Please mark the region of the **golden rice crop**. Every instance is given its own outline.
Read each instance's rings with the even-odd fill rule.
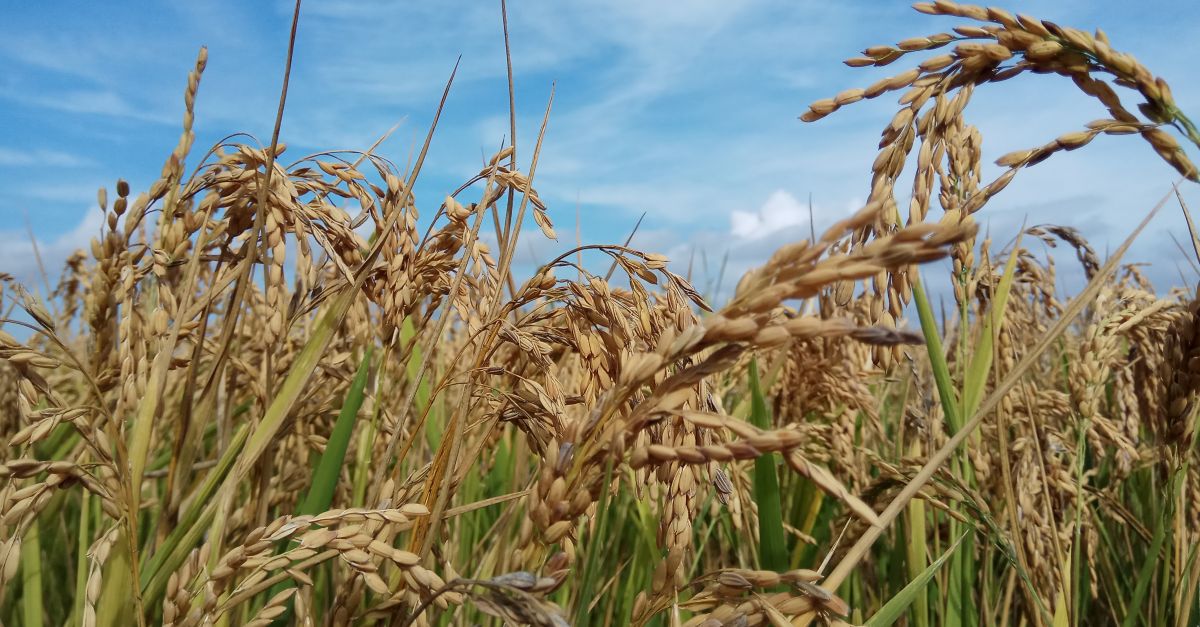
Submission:
[[[1103,261],[1070,226],[1040,225],[1000,248],[978,239],[974,216],[1023,169],[1103,135],[1139,135],[1186,180],[1198,172],[1170,128],[1200,146],[1200,135],[1175,102],[1168,85],[1105,37],[1006,11],[940,1],[914,5],[923,13],[965,18],[953,31],[869,48],[849,66],[885,66],[933,49],[950,49],[890,78],[813,103],[801,119],[812,122],[859,100],[901,91],[899,110],[884,128],[864,208],[810,240],[785,245],[743,277],[725,304],[712,305],[660,255],[615,244],[572,247],[522,280],[512,266],[519,237],[555,237],[549,209],[536,193],[536,172],[550,107],[533,147],[508,145],[462,186],[432,203],[413,194],[441,107],[410,170],[370,150],[288,157],[277,126],[269,146],[223,143],[195,158],[193,121],[208,52],[202,50],[188,78],[182,133],[158,180],[137,195],[124,180],[98,194],[104,232],[67,262],[54,293],[40,299],[1,274],[2,295],[28,315],[26,341],[0,330],[0,508],[0,620],[21,625],[519,624],[770,625],[1190,625],[1200,614],[1200,473],[1194,439],[1200,379],[1200,295],[1190,288],[1159,293],[1118,251]],[[995,161],[1006,170],[993,182],[982,181],[983,137],[966,119],[972,92],[1026,73],[1059,74],[1105,105],[1110,117]],[[1070,246],[1090,283],[1074,300],[1060,301],[1054,259],[1033,253],[1028,240]],[[922,263],[951,259],[954,309],[937,321],[917,272]],[[607,256],[615,271],[597,275],[577,262],[581,248]],[[895,188],[916,151],[911,194]]]

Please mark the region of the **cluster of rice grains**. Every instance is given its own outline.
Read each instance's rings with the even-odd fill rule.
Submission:
[[[1099,580],[1124,578],[1116,564],[1142,566],[1136,559],[1106,561],[1096,553],[1111,549],[1112,532],[1136,521],[1130,493],[1161,482],[1169,483],[1168,506],[1151,516],[1172,515],[1174,574],[1165,578],[1188,593],[1163,594],[1155,619],[1190,624],[1199,574],[1191,548],[1200,538],[1200,510],[1188,504],[1200,488],[1193,465],[1197,383],[1193,325],[1198,303],[1192,291],[1160,297],[1132,265],[1115,277],[1097,276],[1101,264],[1087,242],[1074,229],[1046,225],[1027,232],[1053,246],[1056,238],[1073,247],[1088,280],[1101,285],[1060,348],[1000,400],[996,413],[965,446],[971,472],[959,477],[944,468],[925,488],[927,502],[948,510],[947,501],[965,501],[1002,549],[995,557],[1014,564],[1002,597],[990,600],[977,591],[976,612],[995,604],[995,616],[1043,624],[1060,618],[1055,603],[1085,597],[1098,602],[1089,615],[1119,622],[1130,609],[1113,600],[1123,593]],[[870,49],[845,63],[852,67],[886,66],[914,52],[953,46],[953,51],[926,59],[905,72],[812,104],[801,119],[809,123],[860,100],[903,89],[901,107],[884,130],[872,172],[870,199],[882,205],[876,222],[854,237],[851,246],[896,229],[903,219],[895,204],[897,180],[916,147],[916,164],[906,225],[926,221],[935,185],[943,222],[967,220],[1008,184],[1019,169],[1039,163],[1056,152],[1081,148],[1099,135],[1138,134],[1185,179],[1199,181],[1198,170],[1166,127],[1174,127],[1199,146],[1200,132],[1179,110],[1168,86],[1128,54],[1114,50],[1102,30],[1092,34],[1003,10],[940,1],[913,5],[920,13],[967,18],[979,23]],[[914,454],[943,447],[947,422],[929,371],[919,365],[899,394],[904,404],[894,430],[881,429],[859,386],[843,383],[844,370],[868,363],[862,354],[838,367],[821,361],[831,347],[798,345],[807,349],[783,389],[797,408],[824,408],[833,464],[845,467],[845,478],[878,508],[888,503],[919,471],[925,459]],[[993,332],[997,379],[1013,368],[1065,312],[1055,297],[1053,260],[1041,264],[1022,247],[1007,251],[1017,269],[1000,328],[984,326],[1006,263],[990,258],[990,242],[963,241],[954,246],[952,282],[957,316],[943,327],[948,365],[969,378],[972,354],[961,348]],[[1067,133],[1041,147],[1006,154],[995,162],[1007,170],[986,186],[980,179],[981,134],[962,117],[974,89],[1027,72],[1062,75],[1103,104],[1111,117],[1086,123],[1085,130]],[[864,321],[890,324],[912,297],[912,273],[878,275],[858,305],[846,297],[850,290],[829,292],[836,306],[867,312]],[[897,463],[881,463],[895,445],[897,430],[913,430],[917,441]],[[1126,107],[1114,86],[1138,93],[1140,118]],[[1078,605],[1065,610],[1072,620],[1087,621]],[[1082,583],[1071,560],[1088,564]],[[1146,467],[1156,469],[1132,482],[1131,474]],[[1015,591],[1024,606],[1007,608]],[[1027,580],[1014,585],[1013,572]]]
[[[561,625],[578,616],[594,624],[779,625],[862,620],[886,601],[885,547],[857,557],[845,546],[872,529],[909,543],[885,510],[952,436],[920,334],[900,329],[923,262],[951,258],[956,309],[941,329],[949,371],[960,378],[972,355],[960,349],[991,332],[995,381],[1018,365],[1069,309],[1056,298],[1054,264],[1019,247],[998,253],[976,238],[973,216],[1023,168],[1103,134],[1141,134],[1175,169],[1195,180],[1196,170],[1162,125],[1173,123],[1193,133],[1163,81],[1097,36],[1003,11],[937,2],[917,10],[976,19],[984,24],[868,50],[850,65],[888,65],[910,52],[956,44],[954,50],[895,77],[815,103],[803,119],[813,121],[849,103],[905,88],[901,110],[885,129],[866,207],[813,240],[787,245],[742,278],[728,303],[714,311],[664,257],[621,246],[587,246],[614,264],[607,277],[586,271],[573,248],[517,283],[511,265],[527,209],[545,237],[555,237],[546,208],[532,187],[541,137],[526,174],[509,146],[421,221],[412,191],[421,160],[406,175],[374,153],[323,153],[285,164],[283,146],[216,145],[189,176],[184,170],[204,53],[189,78],[183,136],[156,183],[136,198],[121,180],[112,206],[100,191],[105,226],[89,252],[72,256],[51,299],[41,300],[0,277],[4,295],[32,319],[27,342],[0,331],[0,434],[8,442],[0,466],[0,590],[8,613],[35,587],[34,565],[68,583],[43,591],[52,619],[79,625],[462,624],[490,617],[511,624]],[[976,528],[989,539],[970,548],[996,586],[974,594],[974,612],[1042,625],[1067,591],[1063,559],[1086,555],[1089,605],[1068,607],[1077,622],[1120,615],[1103,586],[1128,565],[1103,552],[1150,535],[1129,501],[1130,480],[1148,477],[1175,485],[1171,548],[1200,544],[1200,483],[1192,441],[1200,376],[1200,300],[1190,292],[1160,298],[1132,266],[1110,277],[1077,232],[1047,225],[1026,236],[1068,243],[1101,288],[1071,332],[1006,395],[961,452],[973,471],[938,468],[913,501],[931,505],[920,544],[945,545],[951,523]],[[992,184],[981,182],[981,135],[962,118],[973,89],[1026,71],[1062,73],[1112,114],[1040,148],[1001,157],[1008,170]],[[794,552],[789,571],[757,570],[752,460],[778,454]],[[765,428],[748,423],[746,369],[752,355],[763,364],[774,423]],[[314,461],[335,447],[345,458],[319,511],[299,511],[317,490]],[[920,142],[907,222],[896,209],[895,184],[916,143]],[[1162,584],[1149,593],[1183,625],[1196,598]],[[335,429],[364,360],[369,377],[350,433]],[[653,536],[644,552],[614,535],[614,516]],[[1141,94],[1141,119],[1128,111],[1100,73]],[[825,572],[832,558],[859,561],[855,581],[835,594],[844,577]],[[1175,583],[1197,582],[1200,571],[1180,552]],[[622,578],[646,584],[621,606]],[[997,325],[984,325],[1002,291],[1007,302]],[[927,219],[936,186],[941,218]]]

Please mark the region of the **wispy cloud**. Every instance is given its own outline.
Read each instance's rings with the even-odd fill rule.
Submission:
[[[85,157],[57,150],[35,148],[27,149],[17,149],[0,146],[0,166],[11,166],[15,167],[36,166],[76,167],[93,164],[91,160]]]
[[[39,108],[67,113],[94,116],[109,116],[159,124],[177,123],[176,119],[164,112],[151,110],[141,106],[134,105],[118,92],[105,89],[78,89],[56,93],[50,96],[36,95],[26,92],[2,94],[3,97],[26,106]]]
[[[780,189],[773,192],[761,206],[755,211],[734,210],[730,215],[730,231],[735,237],[752,240],[758,240],[786,229],[799,226],[808,227],[810,232],[816,228],[818,215],[823,225],[828,221],[850,213],[861,207],[861,202],[856,200],[848,203],[843,211],[835,212],[824,206],[803,203],[788,191]]]
[[[0,271],[10,273],[18,282],[31,288],[42,285],[38,259],[39,254],[51,282],[56,280],[68,256],[80,249],[86,249],[91,239],[97,236],[103,223],[103,215],[99,210],[80,211],[80,221],[70,230],[45,241],[38,241],[36,249],[28,231],[18,226],[19,220],[7,220],[0,234]]]
[[[74,213],[76,208],[96,199],[98,190],[103,183],[89,184],[85,177],[65,183],[51,180],[37,179],[29,180],[15,195],[24,200],[48,202],[72,207],[65,213]],[[14,202],[4,205],[0,205],[0,210],[15,210],[15,207],[28,207],[28,203],[22,202]],[[69,227],[74,222],[66,222],[63,226]]]

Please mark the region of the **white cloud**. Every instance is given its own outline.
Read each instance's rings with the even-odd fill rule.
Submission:
[[[99,188],[105,183],[96,177],[87,177],[74,180],[58,181],[33,180],[18,190],[13,199],[6,199],[0,206],[0,211],[6,211],[15,206],[31,210],[37,203],[32,203],[28,200],[49,203],[59,207],[68,205],[73,207],[84,205],[89,202],[95,202]],[[57,210],[55,215],[62,215]]]
[[[510,132],[510,123],[507,117],[498,113],[484,117],[476,124],[478,131],[478,139],[486,152],[490,148],[493,153],[500,148],[502,139],[507,143]]]
[[[87,248],[91,239],[98,235],[104,219],[103,213],[96,209],[84,211],[81,221],[72,229],[48,241],[37,241],[37,256],[28,231],[13,229],[0,230],[0,272],[11,274],[19,282],[31,290],[41,289],[43,285],[37,259],[39,254],[52,285],[56,281],[68,256],[77,250]]]
[[[13,166],[17,167],[32,166],[43,166],[74,167],[91,164],[91,160],[57,150],[37,149],[15,149],[0,146],[0,166]]]
[[[733,210],[730,214],[730,231],[735,237],[748,240],[757,240],[796,227],[802,227],[803,237],[808,238],[813,230],[820,231],[834,221],[852,213],[862,207],[862,199],[854,198],[844,204],[842,211],[831,210],[828,206],[799,201],[792,193],[782,189],[776,189],[758,209],[753,211]]]
[[[50,97],[14,97],[13,99],[25,103],[66,112],[127,118],[163,124],[170,124],[176,121],[164,112],[152,111],[129,102],[118,92],[106,89],[86,89],[60,93]]]
[[[118,91],[106,88],[96,88],[78,89],[53,93],[6,88],[0,92],[0,97],[30,108],[59,111],[71,114],[83,114],[128,119],[159,124],[177,124],[182,115],[173,117],[165,111],[130,102]]]
[[[784,228],[799,225],[809,221],[809,209],[790,193],[782,189],[774,191],[757,211],[733,211],[730,216],[732,234],[740,238],[759,239]]]

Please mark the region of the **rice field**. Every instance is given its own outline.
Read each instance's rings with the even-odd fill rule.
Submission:
[[[943,1],[913,5],[920,13],[961,18],[953,31],[868,48],[845,63],[891,74],[796,111],[809,124],[867,98],[897,99],[875,155],[861,156],[871,193],[859,211],[808,240],[782,246],[718,301],[701,294],[666,256],[617,244],[581,246],[600,265],[584,268],[579,248],[562,243],[560,257],[522,277],[513,268],[519,241],[556,236],[548,208],[535,189],[549,106],[536,140],[501,148],[474,176],[439,199],[413,195],[442,108],[432,111],[423,147],[403,170],[372,146],[355,152],[291,155],[279,138],[287,82],[270,144],[194,146],[193,121],[208,52],[201,50],[187,78],[180,137],[155,183],[140,191],[121,180],[98,194],[103,234],[69,259],[51,294],[40,297],[0,274],[4,323],[0,343],[0,622],[5,625],[394,625],[637,625],[1186,626],[1200,623],[1200,473],[1196,442],[1200,362],[1200,295],[1194,286],[1152,285],[1124,253],[1142,227],[1104,258],[1069,224],[984,235],[977,225],[989,202],[1025,170],[1107,134],[1117,142],[1146,142],[1186,186],[1200,178],[1184,147],[1200,148],[1200,132],[1178,106],[1167,83],[1104,36],[1009,12]],[[1054,75],[1100,102],[1107,118],[1062,121],[1067,132],[1039,147],[987,158],[969,115],[972,96],[1028,74]],[[1044,242],[1083,267],[1087,286],[1065,299]],[[949,259],[950,304],[936,311],[921,279]],[[1144,225],[1158,212],[1189,210],[1176,192],[1147,201]],[[1200,233],[1180,233],[1200,261]],[[985,159],[1002,167],[1000,177],[983,180]]]

